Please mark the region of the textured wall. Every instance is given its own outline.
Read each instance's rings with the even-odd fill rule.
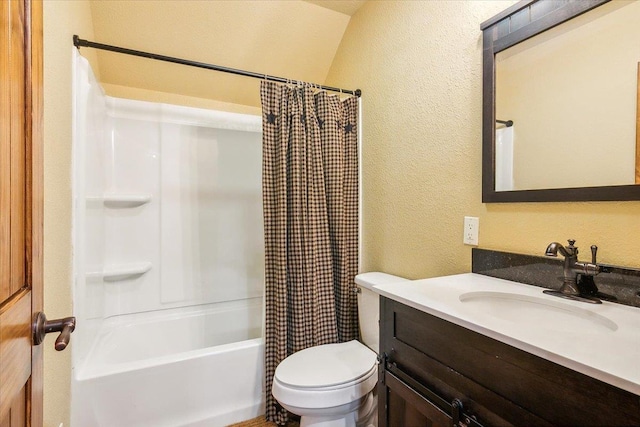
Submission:
[[[372,1],[365,4],[352,18],[330,71],[327,83],[348,87],[360,87],[363,91],[364,258],[364,271],[380,270],[412,278],[436,276],[470,271],[470,247],[462,244],[462,225],[464,215],[480,216],[480,247],[541,255],[550,241],[576,238],[586,257],[590,244],[600,245],[600,261],[640,267],[640,202],[481,204],[481,109],[482,105],[481,40],[480,23],[512,4],[508,1]]]
[[[44,25],[44,214],[44,282],[45,312],[50,319],[68,316],[72,313],[71,290],[72,273],[71,266],[71,212],[72,208],[71,187],[72,88],[72,37],[74,33],[93,35],[89,2],[81,0],[59,1],[43,1]],[[62,423],[69,426],[69,406],[71,367],[71,349],[57,353],[53,347],[54,337],[48,337],[45,342],[44,363],[44,427],[57,427]]]

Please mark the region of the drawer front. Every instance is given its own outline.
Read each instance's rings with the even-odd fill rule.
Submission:
[[[583,425],[640,425],[640,397],[492,339],[389,299],[381,298],[381,352],[387,354],[390,362],[428,386],[437,388],[446,394],[462,393],[473,398],[474,406],[471,410],[479,415],[486,413],[489,418],[485,418],[490,424]]]
[[[417,382],[435,391],[445,400],[460,399],[468,413],[476,416],[479,421],[486,425],[499,426],[520,426],[524,425],[551,426],[552,424],[526,410],[447,366],[400,342],[395,342],[393,349],[388,355],[390,369],[396,368],[405,372]]]

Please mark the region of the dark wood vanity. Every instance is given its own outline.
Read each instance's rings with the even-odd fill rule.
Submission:
[[[385,297],[380,298],[380,352],[382,360],[380,365],[378,394],[380,427],[461,426],[558,426],[562,425],[583,426],[640,426],[640,396],[634,394],[431,315]]]

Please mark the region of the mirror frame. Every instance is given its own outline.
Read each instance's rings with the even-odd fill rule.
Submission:
[[[481,24],[483,35],[483,120],[482,143],[482,203],[520,202],[608,201],[640,200],[640,185],[627,185],[592,187],[502,191],[495,191],[495,158],[496,116],[495,112],[496,96],[496,77],[495,54],[599,6],[611,0],[583,0],[574,2],[546,0],[522,0]]]

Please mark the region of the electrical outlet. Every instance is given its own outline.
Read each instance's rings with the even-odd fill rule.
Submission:
[[[465,216],[464,219],[463,242],[465,244],[478,246],[479,224],[479,217],[471,217]]]

